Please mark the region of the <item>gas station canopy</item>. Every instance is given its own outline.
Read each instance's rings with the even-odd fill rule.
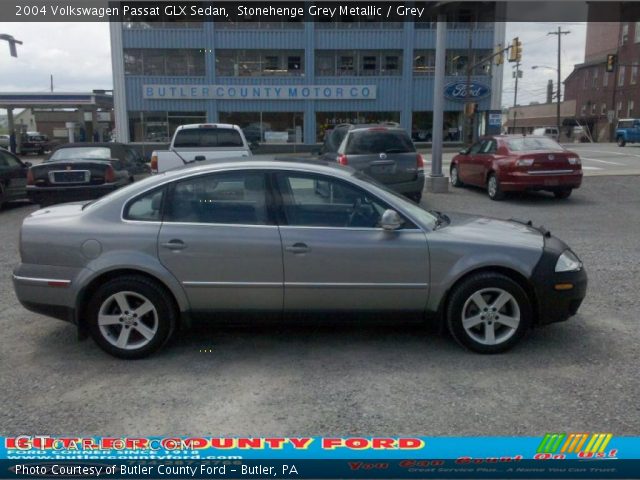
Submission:
[[[111,94],[93,92],[87,93],[56,92],[42,93],[12,92],[14,93],[0,93],[0,109],[27,108],[81,108],[85,110],[104,109],[109,109],[113,108],[113,98]]]

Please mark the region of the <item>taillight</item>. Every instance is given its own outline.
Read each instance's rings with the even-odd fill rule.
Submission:
[[[32,170],[30,169],[29,168],[27,175],[27,185],[34,185],[35,183],[34,175]]]
[[[113,183],[115,180],[115,172],[112,166],[108,166],[105,173],[105,183]]]
[[[152,173],[156,173],[158,172],[157,167],[158,169],[158,159],[157,155],[152,155],[150,164],[151,170]]]
[[[416,161],[417,163],[417,168],[420,169],[424,168],[424,160],[423,156],[419,153],[418,152]]]
[[[534,159],[532,158],[519,158],[516,162],[516,166],[520,167],[521,166],[529,166],[533,165],[534,161]]]
[[[344,165],[348,165],[348,160],[346,155],[342,154],[340,154],[337,160],[339,164]]]

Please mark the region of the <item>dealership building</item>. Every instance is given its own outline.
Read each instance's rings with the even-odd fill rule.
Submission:
[[[250,140],[269,143],[296,143],[313,144],[322,141],[325,131],[340,123],[396,122],[422,140],[430,139],[434,95],[445,95],[444,138],[451,141],[459,140],[465,123],[463,97],[468,88],[479,108],[473,123],[481,134],[499,116],[502,86],[502,67],[489,62],[476,66],[479,60],[491,55],[497,45],[505,43],[505,24],[481,20],[492,13],[462,11],[448,20],[446,38],[446,85],[443,92],[434,92],[436,23],[355,21],[307,22],[300,21],[182,22],[171,20],[156,22],[115,22],[110,25],[114,86],[114,102],[117,140],[134,142],[166,142],[177,126],[185,123],[216,122],[239,124]]]

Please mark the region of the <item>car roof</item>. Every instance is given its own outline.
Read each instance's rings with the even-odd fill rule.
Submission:
[[[220,123],[206,122],[201,122],[203,123],[191,124],[181,125],[177,127],[176,131],[183,130],[200,128],[204,126],[207,128],[219,128],[236,129],[240,129],[239,125],[231,124]]]
[[[62,144],[57,146],[56,149],[68,148],[79,147],[89,147],[87,148],[96,147],[110,147],[117,146],[115,147],[125,146],[125,144],[116,142],[76,142],[72,143],[68,143]]]

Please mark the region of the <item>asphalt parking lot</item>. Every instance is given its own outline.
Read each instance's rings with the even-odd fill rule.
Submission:
[[[118,435],[134,432],[161,435],[203,433],[227,436],[258,435],[540,435],[550,431],[612,432],[617,435],[632,435],[640,431],[640,378],[639,280],[640,276],[640,176],[599,176],[586,178],[581,189],[562,202],[545,193],[512,196],[503,202],[493,202],[479,189],[456,189],[449,194],[425,195],[423,206],[447,212],[460,212],[529,219],[544,226],[569,243],[585,263],[590,279],[589,293],[577,316],[564,323],[535,330],[511,352],[496,356],[480,356],[462,350],[452,339],[400,323],[384,326],[337,327],[313,326],[201,327],[182,334],[169,348],[146,360],[126,362],[107,356],[90,340],[78,343],[74,326],[25,311],[14,296],[10,275],[18,259],[17,239],[21,220],[37,207],[19,202],[0,211],[0,405],[0,435],[43,433]]]

